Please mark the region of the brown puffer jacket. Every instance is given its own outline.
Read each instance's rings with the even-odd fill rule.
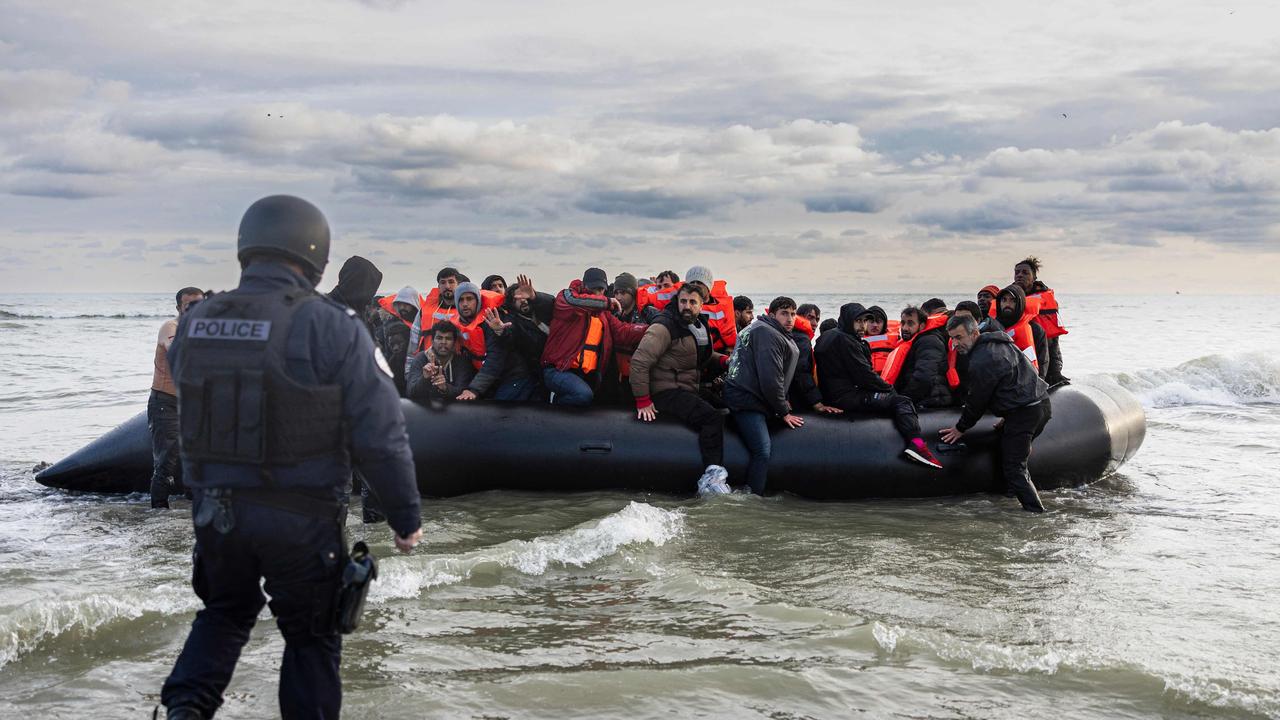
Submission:
[[[691,333],[675,313],[664,310],[647,329],[631,359],[630,383],[633,395],[639,400],[664,391],[676,389],[692,392],[698,391],[702,367],[711,360],[719,361],[722,355],[711,350],[708,343],[700,358],[696,341]]]

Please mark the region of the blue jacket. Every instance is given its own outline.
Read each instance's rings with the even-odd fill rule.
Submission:
[[[360,469],[398,535],[405,536],[420,528],[420,504],[412,458],[398,394],[389,373],[379,365],[373,344],[361,320],[339,303],[327,299],[303,304],[294,315],[286,346],[285,371],[291,379],[306,386],[337,385],[342,389],[342,416],[347,429],[349,461],[343,454],[270,467],[272,482],[281,489],[296,488],[301,492],[331,491],[342,503],[346,501],[352,479],[352,463]],[[197,469],[183,454],[184,477],[192,487],[262,487],[262,468],[252,465],[209,462]],[[311,284],[281,263],[256,263],[243,270],[238,288],[253,293],[292,287],[311,289]],[[183,342],[188,322],[199,315],[199,306],[183,318],[168,356],[175,379],[182,374]]]

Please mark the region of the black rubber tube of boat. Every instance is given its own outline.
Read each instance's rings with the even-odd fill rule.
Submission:
[[[558,491],[621,489],[691,493],[702,470],[695,432],[669,419],[642,425],[631,411],[614,408],[568,409],[536,404],[459,403],[433,408],[403,402],[421,492],[427,496],[448,496],[495,489]],[[965,436],[964,449],[938,454],[945,467],[941,472],[910,463],[901,457],[902,443],[888,419],[857,417],[809,417],[804,428],[775,430],[768,491],[784,491],[819,500],[942,496],[1001,490],[992,418],[986,418]],[[1035,443],[1029,468],[1039,489],[1050,489],[1093,482],[1114,471],[1138,451],[1145,434],[1145,414],[1134,396],[1117,386],[1079,384],[1053,390],[1053,419]],[[144,412],[36,476],[46,486],[86,492],[145,492],[150,484],[151,456]],[[744,481],[747,454],[730,421],[725,457],[732,484]],[[922,411],[919,419],[926,438],[933,444],[938,430],[956,421],[959,409]]]

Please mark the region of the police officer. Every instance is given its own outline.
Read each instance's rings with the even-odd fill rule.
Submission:
[[[183,472],[194,497],[193,587],[204,604],[160,696],[171,720],[208,718],[214,715],[267,594],[285,645],[278,692],[283,718],[338,718],[341,700],[337,597],[347,553],[343,532],[353,461],[378,495],[400,551],[409,552],[421,538],[419,501],[403,415],[391,375],[356,314],[313,290],[327,263],[330,241],[328,222],[318,208],[299,198],[281,195],[262,198],[249,208],[240,223],[237,254],[243,270],[238,288],[210,298],[183,317],[169,355],[178,394]]]

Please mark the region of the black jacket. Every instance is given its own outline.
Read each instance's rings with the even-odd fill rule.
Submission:
[[[428,349],[414,356],[406,372],[407,398],[426,405],[432,400],[454,401],[459,394],[466,389],[475,375],[475,370],[469,354],[464,350],[454,353],[445,368],[446,384],[444,390],[438,389],[422,375],[423,370],[432,351]]]
[[[410,334],[410,329],[399,316],[389,316],[374,333],[375,342],[383,354],[392,371],[394,382],[401,397],[406,397],[405,371]]]
[[[818,368],[818,382],[823,400],[827,405],[835,404],[843,397],[856,390],[875,392],[892,392],[893,388],[873,370],[870,357],[870,348],[853,330],[854,320],[867,312],[861,304],[849,303],[841,307],[836,329],[824,332],[819,338],[813,355]]]
[[[921,333],[914,338],[901,370],[894,384],[895,390],[911,399],[917,407],[944,407],[954,404],[954,399],[946,378],[948,338],[944,326]]]
[[[791,406],[787,398],[788,389],[795,371],[799,353],[795,343],[776,320],[767,315],[762,315],[739,333],[726,375],[723,397],[726,406],[735,411],[756,411],[780,417],[791,413]]]
[[[983,332],[970,352],[967,377],[968,392],[960,419],[956,424],[957,429],[965,431],[972,427],[985,412],[1001,416],[1012,410],[1034,404],[1048,397],[1048,386],[1038,375],[1030,362],[1004,332]]]
[[[794,327],[791,335],[798,349],[798,358],[793,379],[789,388],[789,399],[793,407],[808,410],[821,401],[822,397],[813,374],[813,346],[808,334]]]
[[[550,327],[556,297],[539,291],[531,303],[532,317],[523,316],[516,310],[509,294],[507,300],[498,311],[504,322],[511,322],[513,326],[504,332],[510,336],[504,349],[507,356],[505,363],[519,363],[525,367],[526,374],[540,380],[542,369],[541,359]]]
[[[1008,328],[1016,324],[1024,313],[1026,308],[1026,297],[1022,287],[1014,283],[1001,290],[996,299],[997,307],[997,319],[1003,327]],[[1038,322],[1032,321],[1030,325],[1036,354],[1039,374],[1042,378],[1047,375],[1049,355],[1047,337],[1043,329]],[[1011,295],[1015,298],[1016,308],[1014,312],[1006,313],[998,311],[1000,298],[1006,295]]]

